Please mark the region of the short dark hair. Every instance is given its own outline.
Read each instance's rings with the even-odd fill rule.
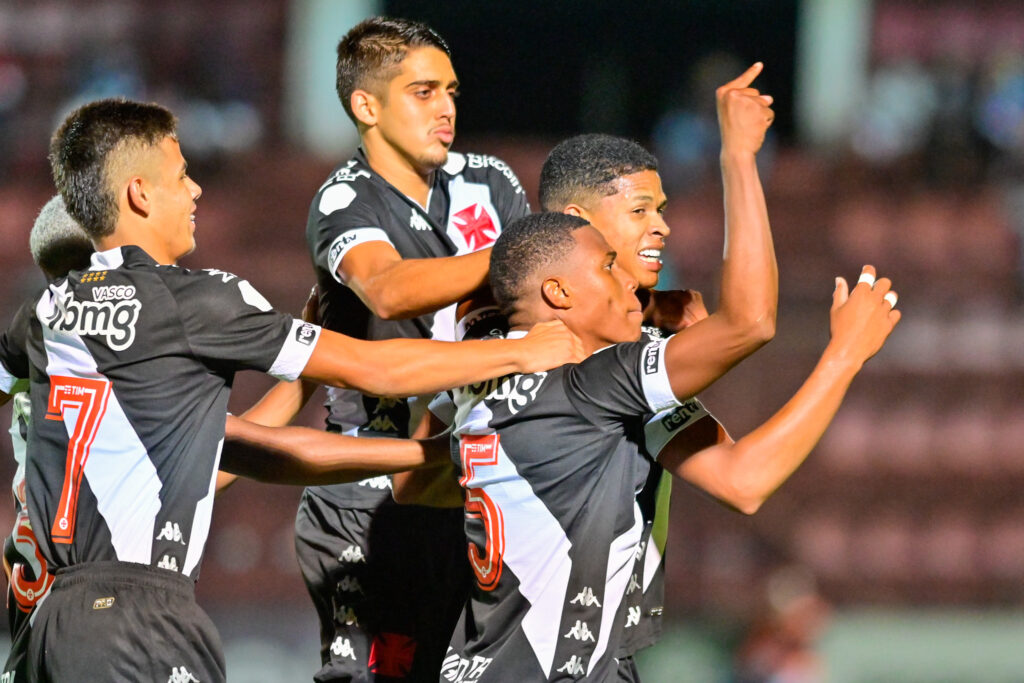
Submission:
[[[496,302],[504,313],[510,313],[518,299],[522,296],[524,283],[538,270],[551,264],[565,259],[575,246],[573,232],[590,224],[580,217],[556,212],[547,212],[528,215],[512,222],[500,235],[493,246],[490,261],[490,285]]]
[[[54,279],[65,275],[72,270],[84,270],[88,268],[94,248],[89,237],[66,210],[64,202],[60,195],[55,195],[41,209],[31,229],[29,239],[30,250],[34,261],[46,275],[48,279]]]
[[[640,172],[658,169],[657,159],[649,152],[636,142],[624,138],[603,134],[583,134],[564,140],[553,148],[546,159],[541,170],[539,193],[541,206],[544,211],[562,211],[568,204],[585,202],[596,196],[605,196],[614,194],[616,190],[612,184],[618,178]]]
[[[166,137],[176,137],[176,119],[170,111],[160,105],[136,102],[124,99],[105,99],[86,104],[70,114],[52,136],[49,156],[54,182],[64,201],[68,212],[93,240],[112,234],[118,218],[118,204],[111,176],[116,163],[123,160],[124,153],[133,153],[137,148],[156,145]]]
[[[364,20],[346,33],[337,45],[336,89],[342,105],[349,117],[356,122],[351,106],[351,94],[358,89],[365,89],[379,96],[384,96],[379,87],[394,77],[409,48],[424,47],[435,47],[451,57],[449,46],[439,34],[425,24],[407,19],[378,16]]]

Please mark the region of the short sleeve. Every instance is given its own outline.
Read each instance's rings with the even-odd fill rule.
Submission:
[[[310,235],[314,261],[317,266],[327,271],[340,283],[345,283],[338,273],[338,267],[351,249],[363,243],[378,241],[394,245],[392,240],[382,227],[382,222],[367,202],[358,197],[359,192],[367,193],[371,190],[368,185],[349,181],[339,181],[324,188],[314,200],[311,212],[314,219],[314,234]]]
[[[644,429],[645,449],[650,456],[656,459],[661,451],[669,441],[702,418],[709,416],[715,419],[695,396],[672,408],[664,410],[654,415],[647,420]]]
[[[618,344],[600,351],[568,371],[566,377],[568,395],[580,406],[587,405],[596,415],[610,418],[633,417],[658,413],[681,405],[672,392],[665,363],[664,347],[667,340],[645,340],[638,342]]]
[[[9,394],[14,393],[14,388],[18,380],[29,378],[29,361],[27,353],[28,337],[30,321],[33,314],[33,308],[30,301],[20,307],[11,323],[10,327],[0,337],[0,391]]]
[[[497,158],[492,172],[499,177],[491,181],[491,186],[495,188],[495,205],[503,226],[507,227],[512,221],[530,214],[531,210],[526,194],[517,176],[507,164]]]
[[[220,271],[199,271],[188,275],[181,289],[175,295],[191,350],[200,359],[213,367],[221,367],[232,370],[254,369],[284,380],[293,380],[299,377],[310,357],[321,332],[320,327],[274,310],[267,301],[249,282],[234,275]]]

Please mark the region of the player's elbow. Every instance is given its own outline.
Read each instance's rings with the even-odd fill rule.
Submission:
[[[388,287],[386,283],[380,284],[375,283],[367,286],[360,292],[362,300],[370,310],[374,316],[387,321],[396,321],[414,317],[419,312],[408,307],[408,298],[398,295],[395,287]]]
[[[723,482],[722,488],[717,496],[720,500],[742,514],[752,515],[758,512],[761,507],[771,494],[772,490],[767,489],[761,481],[744,473],[734,473]]]

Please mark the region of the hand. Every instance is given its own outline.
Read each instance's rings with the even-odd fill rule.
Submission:
[[[586,357],[582,342],[563,322],[557,320],[535,324],[520,342],[525,347],[521,357],[521,373],[530,373],[548,370],[567,364],[580,362]]]
[[[717,109],[722,141],[722,153],[747,153],[754,154],[760,149],[767,131],[774,119],[774,113],[770,106],[774,99],[769,95],[763,95],[756,89],[749,86],[762,70],[764,65],[758,61],[739,77],[717,89],[716,94]]]
[[[314,324],[319,324],[319,297],[318,286],[314,285],[304,305],[301,313],[301,317],[303,321]]]
[[[876,354],[901,318],[901,312],[894,309],[897,298],[896,292],[891,289],[891,281],[887,278],[875,279],[875,268],[867,264],[863,269],[860,279],[851,292],[845,279],[837,276],[830,316],[832,340],[831,345],[835,346],[842,356],[861,364]]]
[[[709,316],[700,292],[688,289],[667,291],[650,290],[650,296],[644,310],[644,323],[671,333],[675,333]]]

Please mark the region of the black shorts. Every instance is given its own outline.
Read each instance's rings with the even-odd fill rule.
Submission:
[[[469,592],[470,575],[462,509],[438,509],[385,503],[374,510],[336,508],[333,504],[307,491],[303,496],[296,519],[296,551],[302,573],[320,620],[322,669],[313,677],[316,682],[367,681],[437,682],[446,649]]]
[[[212,622],[195,602],[193,581],[178,574],[141,564],[118,562],[92,562],[58,570],[51,592],[38,607],[29,642],[29,681],[51,682],[88,681],[98,683],[136,683],[140,681],[222,683],[226,678],[221,642]]]

